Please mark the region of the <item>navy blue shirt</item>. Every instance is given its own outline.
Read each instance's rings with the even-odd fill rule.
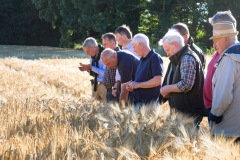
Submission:
[[[155,52],[152,50],[151,50],[146,57],[140,59],[140,62],[137,69],[135,76],[135,82],[144,82],[149,80],[155,77],[156,76],[163,76],[163,61],[160,55],[159,55]],[[133,101],[135,104],[140,102],[141,103],[147,104],[153,101],[155,102],[158,100],[160,92],[160,89],[161,85],[159,85],[159,86],[151,88],[139,88],[134,90],[133,93]]]
[[[128,51],[124,51],[126,50],[122,51],[117,51],[118,65],[118,70],[121,77],[121,83],[125,83],[132,80],[135,80],[135,73],[137,69],[139,62],[139,58],[135,56]]]

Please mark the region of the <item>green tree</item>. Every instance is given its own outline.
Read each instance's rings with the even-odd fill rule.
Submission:
[[[208,18],[211,17],[219,11],[223,11],[230,10],[235,18],[236,18],[237,22],[240,22],[239,7],[240,9],[240,1],[238,0],[225,1],[223,0],[208,0],[207,3],[208,9],[207,22],[208,22]],[[209,49],[212,45],[212,40],[209,40],[209,39],[212,35],[212,26],[208,23],[207,23],[205,24],[206,32],[206,36],[204,38],[205,44]],[[237,24],[237,28],[238,32],[240,30],[240,26],[238,25]]]
[[[51,25],[45,21],[41,21],[38,16],[38,12],[35,7],[32,3],[31,0],[1,0],[0,3],[0,17],[1,21],[0,26],[0,43],[3,44],[11,44],[34,45],[48,45],[57,46],[59,42],[57,40],[59,36],[58,32],[54,32],[51,28]],[[50,37],[46,37],[47,34]]]
[[[72,47],[76,41],[81,41],[89,36],[93,36],[96,38],[100,38],[103,33],[111,31],[113,32],[120,25],[125,24],[129,25],[134,33],[138,32],[138,27],[140,14],[142,9],[140,6],[140,0],[134,0],[130,1],[124,0],[115,0],[111,1],[105,0],[100,1],[92,0],[32,0],[38,9],[40,18],[42,18],[50,22],[55,26],[60,28],[61,34],[60,46],[65,46]]]

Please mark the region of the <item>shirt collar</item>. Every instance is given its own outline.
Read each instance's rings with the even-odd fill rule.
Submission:
[[[121,48],[124,50],[129,50],[132,46],[132,41],[130,41],[127,46]]]
[[[151,58],[151,56],[154,52],[154,50],[150,50],[150,51],[147,55],[146,57],[141,57],[142,62],[143,61],[149,58],[150,56]]]

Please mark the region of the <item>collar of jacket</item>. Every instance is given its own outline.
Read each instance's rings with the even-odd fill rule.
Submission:
[[[175,54],[170,57],[169,59],[171,63],[175,66],[177,65],[182,56],[185,52],[184,52],[189,46],[190,45],[185,45],[182,49]]]
[[[189,37],[188,42],[189,45],[192,46],[194,42],[194,39],[191,37]]]
[[[100,57],[101,57],[101,53],[104,49],[102,45],[98,45],[99,50],[98,54],[90,58],[94,59],[92,60],[95,61],[99,61]]]

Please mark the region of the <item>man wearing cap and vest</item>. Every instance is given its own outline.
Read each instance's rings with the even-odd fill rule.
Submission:
[[[240,117],[240,59],[240,44],[237,37],[238,33],[233,23],[229,21],[223,21],[216,23],[212,24],[213,28],[213,36],[209,39],[213,39],[213,45],[221,56],[215,65],[216,66],[216,70],[212,80],[212,93],[213,91],[212,107],[209,116],[211,132],[214,134],[222,134],[231,137],[240,137],[240,129],[239,125]]]
[[[91,76],[95,77],[91,80],[93,89],[92,94],[93,97],[105,103],[106,101],[106,89],[104,85],[103,84],[103,78],[106,67],[102,62],[101,58],[100,60],[101,54],[101,52],[105,49],[100,45],[98,45],[95,39],[91,37],[90,37],[86,39],[83,44],[83,50],[90,56],[91,56],[90,60],[90,64],[84,64],[80,63],[80,68],[79,66],[80,71],[87,71],[89,72]]]

